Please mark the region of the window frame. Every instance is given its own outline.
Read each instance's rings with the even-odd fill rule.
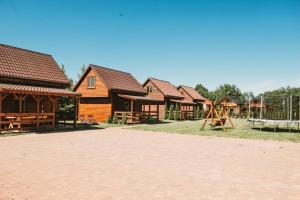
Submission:
[[[88,76],[87,79],[87,88],[90,89],[95,89],[96,87],[96,76]]]

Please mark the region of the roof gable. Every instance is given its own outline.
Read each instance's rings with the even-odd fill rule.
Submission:
[[[82,81],[91,69],[95,70],[97,72],[97,76],[102,80],[106,87],[110,90],[114,90],[124,92],[146,94],[146,92],[140,83],[129,73],[124,72],[104,67],[91,64],[90,64],[88,68],[75,87],[74,90],[76,90]]]
[[[0,77],[7,77],[12,79],[16,79],[33,80],[41,82],[49,82],[57,84],[66,85],[70,84],[67,78],[61,70],[56,62],[51,55],[46,54],[20,48],[10,46],[2,44],[0,44]]]
[[[181,88],[194,100],[205,101],[206,99],[201,95],[193,88],[186,86],[181,85],[181,86],[178,87],[178,89]]]
[[[153,78],[148,78],[146,82],[143,85],[145,86],[146,85],[148,81],[150,81],[155,85],[158,90],[160,90],[163,95],[167,97],[171,97],[176,98],[183,99],[184,97],[170,82],[157,79]]]

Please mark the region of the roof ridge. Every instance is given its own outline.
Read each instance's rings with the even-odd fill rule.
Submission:
[[[159,81],[170,83],[171,85],[173,84],[169,81],[159,79],[152,77],[147,78],[149,79],[153,79]]]
[[[114,69],[107,67],[97,65],[93,64],[91,64],[88,66],[99,68],[103,68],[109,70],[123,73],[130,74],[130,75],[132,74],[124,71]]]
[[[39,54],[46,56],[51,56],[51,54],[44,53],[40,52],[27,49],[13,46],[5,44],[0,43],[0,46],[2,46],[15,49],[20,50],[27,52]]]
[[[177,86],[180,87],[187,87],[195,90],[196,89],[190,86],[182,85]]]

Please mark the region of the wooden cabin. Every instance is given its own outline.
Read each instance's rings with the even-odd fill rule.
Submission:
[[[103,122],[116,115],[119,121],[125,113],[128,123],[137,123],[146,121],[152,118],[158,120],[159,105],[162,101],[160,99],[153,97],[146,97],[147,93],[139,82],[129,73],[91,64],[76,85],[74,91],[81,94],[78,114],[80,119],[86,120],[88,118],[92,118],[97,121]],[[144,112],[145,108],[151,106],[156,108],[151,111]]]
[[[229,115],[240,115],[244,113],[245,111],[245,109],[242,103],[241,103],[237,100],[234,98],[227,96],[226,96],[219,102],[227,108],[227,111]]]
[[[149,97],[154,97],[162,100],[161,104],[159,106],[159,117],[160,119],[164,119],[165,111],[165,105],[167,104],[168,108],[172,103],[174,106],[174,110],[176,104],[179,104],[180,112],[181,119],[185,118],[189,118],[193,116],[193,115],[192,111],[188,109],[188,108],[196,105],[197,104],[191,101],[186,101],[184,100],[185,98],[170,82],[153,78],[148,78],[143,85],[144,88],[147,92]]]
[[[56,116],[58,109],[58,98],[65,96],[73,98],[75,103],[79,95],[65,88],[71,86],[68,79],[61,70],[51,55],[1,44],[0,45],[0,131],[17,130],[38,130],[44,128],[54,128],[56,125]],[[74,118],[74,125],[76,125],[76,121]]]
[[[181,85],[177,87],[177,89],[184,97],[184,101],[189,102],[194,102],[195,104],[196,105],[192,105],[182,106],[181,110],[182,110],[186,109],[184,110],[189,113],[188,114],[189,118],[194,118],[194,112],[196,108],[197,110],[197,106],[200,106],[200,104],[202,109],[202,104],[207,101],[207,99],[203,97],[193,88],[188,86]]]

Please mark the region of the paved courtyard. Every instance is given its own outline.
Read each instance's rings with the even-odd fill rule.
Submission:
[[[102,130],[92,130],[75,132],[44,134],[36,134],[8,137],[0,137],[0,199],[8,200],[13,199],[48,199],[52,200],[59,199],[131,199],[141,200],[170,199],[198,199],[276,199],[280,200],[295,199],[300,200],[300,144],[271,141],[248,140],[161,133],[137,131],[118,128],[109,128]]]

